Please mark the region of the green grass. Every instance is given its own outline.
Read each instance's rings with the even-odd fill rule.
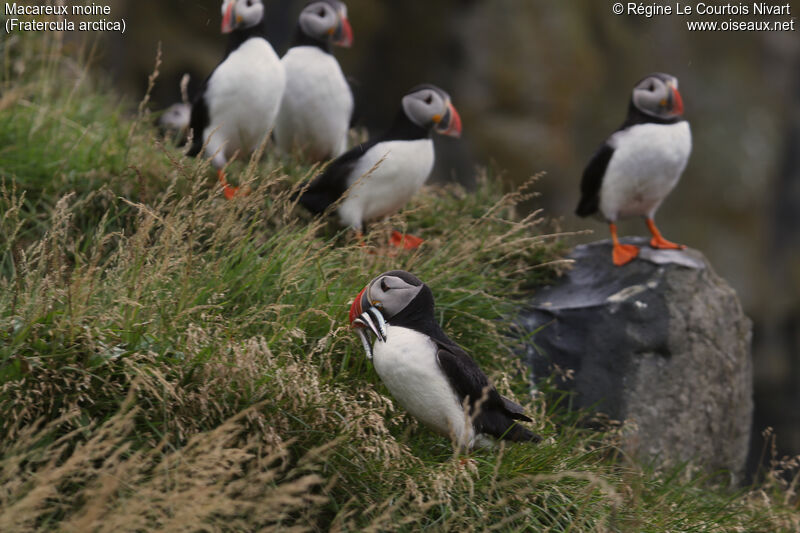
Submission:
[[[626,458],[619,449],[626,428],[610,425],[605,432],[580,429],[577,416],[560,412],[553,397],[530,396],[523,367],[501,319],[514,311],[516,299],[552,277],[563,244],[547,234],[539,214],[520,219],[515,207],[529,196],[529,189],[503,194],[500,180],[485,171],[475,192],[452,187],[426,190],[406,211],[373,227],[362,246],[331,223],[312,219],[291,205],[291,191],[315,169],[268,154],[261,160],[234,164],[230,173],[253,192],[232,202],[222,200],[207,162],[184,159],[179,149],[160,143],[145,109],[123,101],[83,66],[91,50],[64,50],[48,37],[0,42],[4,64],[0,117],[0,472],[0,531],[346,530],[713,531],[796,531],[800,525],[796,491],[773,472],[760,485],[737,491],[725,485],[725,476],[705,477],[687,465],[662,473]],[[376,274],[394,268],[410,269],[433,288],[443,328],[476,358],[502,392],[519,400],[535,420],[535,429],[547,438],[538,446],[510,445],[457,458],[450,442],[427,431],[397,407],[366,359],[346,320],[351,298]],[[427,239],[417,252],[392,253],[382,245],[392,228],[406,228]]]

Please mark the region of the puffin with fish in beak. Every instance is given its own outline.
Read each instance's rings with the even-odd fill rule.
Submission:
[[[459,346],[446,335],[435,319],[433,294],[430,288],[415,276],[405,271],[396,270],[384,273],[372,280],[356,297],[350,309],[349,320],[361,339],[368,358],[372,360],[376,371],[393,396],[409,413],[439,434],[450,437],[460,450],[490,446],[496,439],[523,442],[539,442],[542,438],[520,425],[519,421],[532,422],[520,405],[500,395],[473,359]],[[374,346],[369,338],[375,336]]]

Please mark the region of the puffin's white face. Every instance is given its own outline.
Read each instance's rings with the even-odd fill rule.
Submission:
[[[385,319],[390,319],[408,306],[421,290],[422,284],[418,285],[414,285],[406,281],[395,275],[383,274],[371,282],[362,296],[362,304],[366,302],[380,310]]]
[[[458,113],[450,101],[449,95],[441,89],[432,85],[424,85],[412,89],[402,100],[402,107],[407,117],[415,124],[425,129],[434,128],[438,133],[455,137],[459,137],[461,133],[461,120]]]
[[[633,90],[632,101],[635,107],[647,115],[665,119],[677,117],[683,115],[683,104],[681,96],[678,90],[678,79],[668,74],[657,73],[645,78],[636,85]]]
[[[190,121],[191,115],[191,104],[177,103],[169,107],[162,115],[159,120],[159,124],[163,127],[172,130],[181,130],[187,127]]]
[[[351,47],[353,40],[352,29],[347,17],[347,9],[345,5],[337,0],[321,0],[313,2],[304,8],[299,17],[299,24],[302,32],[313,38],[324,41],[330,39],[332,43],[338,46]]]
[[[258,25],[262,21],[264,14],[264,6],[261,0],[224,0],[221,11],[223,16],[221,33],[226,34],[238,29],[244,29]]]
[[[371,331],[380,341],[385,342],[387,338],[387,321],[405,309],[417,296],[425,285],[414,276],[404,271],[390,271],[379,276],[370,282],[356,297],[351,307],[349,316],[351,325],[355,328],[361,339],[368,358],[372,359],[372,348],[367,334],[367,330]]]

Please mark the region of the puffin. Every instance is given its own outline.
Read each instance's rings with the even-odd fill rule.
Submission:
[[[161,135],[184,145],[187,129],[188,131],[191,114],[191,104],[181,102],[175,103],[165,109],[159,118],[157,123]]]
[[[189,73],[184,73],[180,81],[179,85],[181,97],[181,101],[173,104],[164,110],[158,118],[156,125],[158,126],[160,134],[164,137],[173,141],[179,146],[185,146],[190,125],[192,105],[188,96],[188,86],[191,78]]]
[[[489,447],[498,439],[521,442],[539,442],[541,438],[517,422],[532,422],[520,405],[500,395],[477,364],[465,351],[446,335],[435,319],[434,298],[431,289],[413,274],[400,270],[393,270],[377,276],[357,295],[350,308],[349,319],[361,339],[368,359],[372,360],[375,370],[394,398],[413,416],[440,435],[450,437],[460,450]],[[374,346],[369,343],[371,334],[375,337]]]
[[[193,141],[187,155],[198,156],[204,147],[218,173],[226,198],[232,198],[237,189],[228,185],[222,169],[237,151],[248,154],[258,149],[270,133],[276,119],[286,83],[285,69],[266,37],[263,0],[223,0],[221,33],[230,35],[225,57],[207,78],[193,103],[190,122]]]
[[[353,94],[338,62],[332,53],[332,46],[351,47],[353,40],[353,33],[348,18],[345,4],[337,0],[320,0],[309,3],[300,13],[293,45],[280,60],[286,72],[286,88],[273,133],[277,148],[287,153],[300,148],[308,159],[315,162],[337,157],[346,151],[348,133],[354,106]]]
[[[448,94],[436,85],[424,84],[412,88],[401,100],[401,105],[394,121],[385,133],[353,148],[334,160],[302,190],[298,202],[313,214],[321,214],[348,193],[335,208],[341,225],[354,229],[360,235],[363,231],[365,222],[392,214],[402,208],[426,182],[433,168],[435,156],[431,132],[459,138],[462,131],[461,119]]]
[[[639,247],[632,245],[619,243],[616,224],[617,219],[635,216],[643,217],[652,236],[650,246],[659,249],[684,249],[685,246],[666,240],[655,225],[654,216],[660,205],[677,184],[687,164],[692,148],[692,141],[689,123],[683,118],[684,106],[678,87],[678,79],[666,73],[652,73],[634,85],[626,119],[620,128],[608,137],[593,156],[584,171],[581,184],[581,197],[575,213],[581,217],[600,215],[609,224],[613,245],[612,259],[615,265],[622,266],[639,256]]]

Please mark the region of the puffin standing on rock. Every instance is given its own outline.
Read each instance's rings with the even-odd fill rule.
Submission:
[[[668,74],[656,73],[644,78],[634,86],[627,118],[621,127],[609,137],[596,153],[584,171],[581,186],[581,198],[575,214],[585,217],[599,212],[609,224],[613,243],[613,262],[620,267],[638,256],[639,250],[637,246],[621,244],[618,240],[616,222],[620,217],[643,216],[652,235],[651,247],[662,249],[682,249],[686,247],[664,239],[655,225],[654,216],[662,202],[675,186],[686,166],[692,149],[691,131],[688,123],[683,117],[683,103],[676,78]]]
[[[542,439],[516,422],[532,420],[523,413],[522,406],[500,395],[472,358],[445,334],[435,319],[433,294],[428,286],[408,272],[397,270],[382,274],[370,282],[357,296],[351,307],[349,317],[351,325],[356,328],[367,354],[381,379],[398,402],[416,418],[441,435],[451,437],[460,450],[492,445],[493,439],[538,442]],[[374,347],[370,345],[369,333],[376,337]]]
[[[275,126],[274,135],[277,146],[284,152],[290,152],[295,148],[302,149],[310,160],[319,161],[339,156],[346,151],[348,132],[354,105],[352,92],[336,59],[332,54],[331,45],[350,47],[353,41],[353,33],[348,19],[346,6],[338,0],[318,0],[308,4],[300,14],[294,43],[281,60],[286,72],[287,84]]]
[[[402,98],[401,107],[393,124],[386,133],[352,149],[336,159],[302,191],[298,202],[315,215],[322,213],[348,192],[336,209],[341,224],[353,228],[361,235],[365,222],[392,214],[404,206],[425,183],[433,168],[435,156],[431,132],[459,138],[462,130],[461,120],[447,93],[434,85],[421,85],[412,89]],[[396,231],[392,242],[408,248],[418,245],[421,241],[415,237],[400,236]]]
[[[224,0],[222,7],[222,34],[230,34],[226,56],[206,80],[193,104],[190,123],[194,143],[187,154],[197,157],[205,146],[205,153],[212,158],[212,162],[218,173],[226,198],[235,196],[236,188],[228,185],[222,169],[230,158],[238,151],[248,154],[258,149],[270,133],[276,119],[286,83],[284,67],[266,37],[263,0]]]

